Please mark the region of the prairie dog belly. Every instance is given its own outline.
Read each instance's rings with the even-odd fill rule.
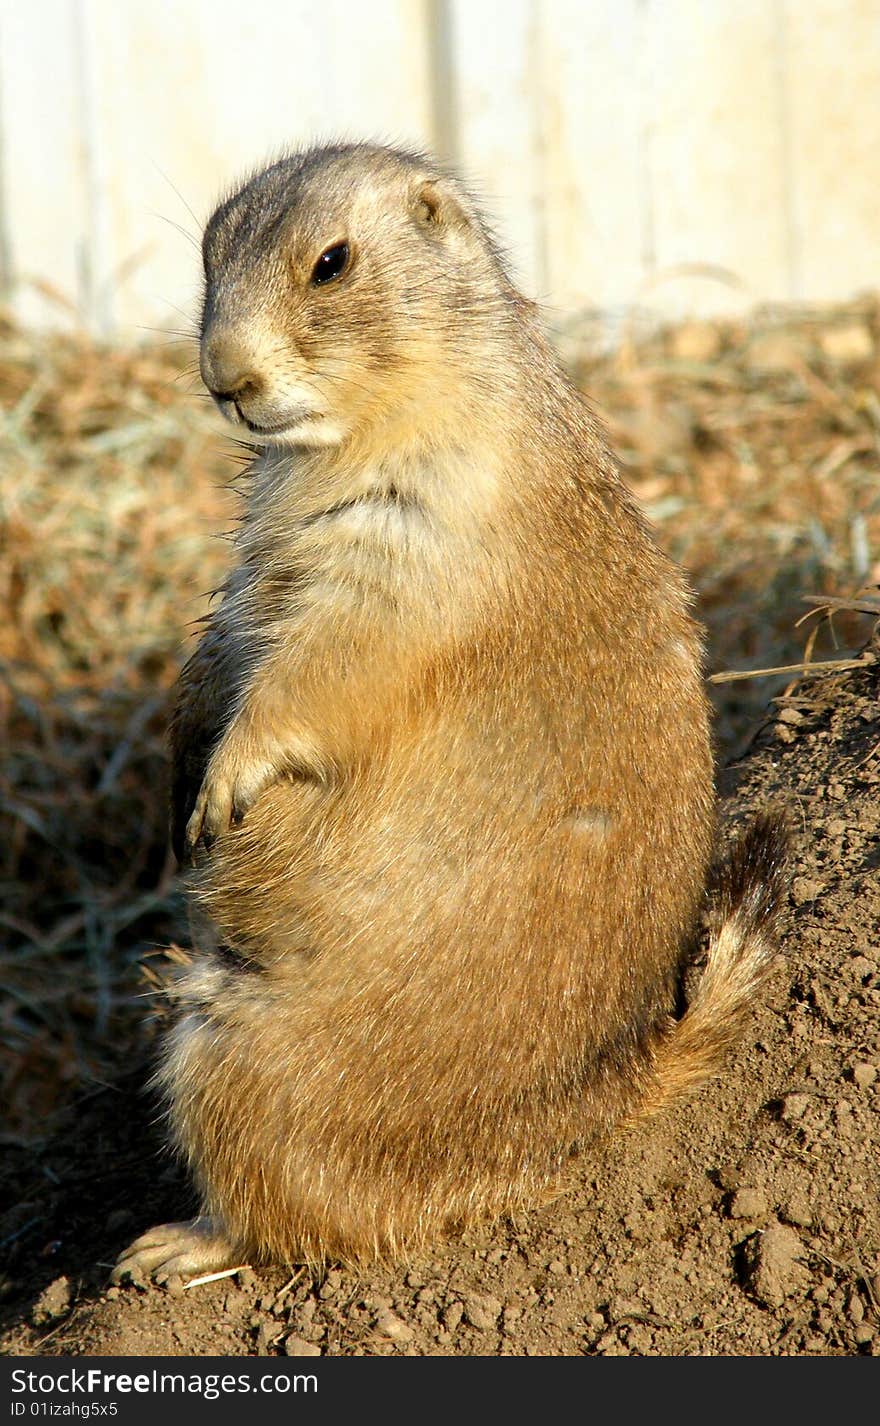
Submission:
[[[676,962],[668,947],[693,913],[702,888],[704,829],[693,823],[693,793],[685,778],[656,792],[654,829],[642,795],[630,800],[611,760],[591,752],[588,725],[567,724],[567,736],[581,745],[578,756],[558,746],[536,704],[531,737],[491,700],[470,709],[468,724],[454,708],[427,718],[351,776],[330,787],[283,781],[267,791],[240,828],[215,847],[202,884],[206,905],[228,941],[279,977],[304,975],[317,994],[344,999],[374,984],[398,987],[396,1005],[447,1004],[451,1019],[467,1008],[497,1021],[503,1039],[521,1031],[528,1009],[557,998],[581,1018],[573,1037],[586,1048],[636,1010],[641,998],[663,996]],[[658,885],[645,850],[672,825],[679,842]],[[629,948],[638,934],[639,955]]]

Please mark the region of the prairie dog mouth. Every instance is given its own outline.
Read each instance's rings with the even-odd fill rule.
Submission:
[[[274,426],[261,426],[242,415],[241,419],[249,430],[257,435],[270,436],[284,434],[296,428],[311,417],[313,413],[306,412],[284,423]]]
[[[343,437],[342,428],[334,421],[328,418],[325,412],[306,407],[294,408],[285,421],[272,425],[262,425],[244,415],[236,403],[235,410],[237,418],[255,438],[257,442],[267,445],[301,445],[336,446]],[[235,420],[230,411],[229,418]]]
[[[248,417],[242,409],[238,401],[233,401],[231,410],[226,406],[224,413],[230,420],[242,423],[248,431],[260,437],[270,439],[290,435],[308,422],[322,419],[322,413],[305,406],[294,407],[286,416],[286,418],[273,424],[262,424]]]

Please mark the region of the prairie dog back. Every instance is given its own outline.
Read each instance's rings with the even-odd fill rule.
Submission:
[[[452,1226],[524,1206],[551,1191],[568,1149],[712,1073],[771,957],[783,842],[772,822],[755,830],[713,941],[703,997],[691,1018],[671,1019],[683,967],[692,950],[712,846],[714,799],[700,639],[683,576],[654,546],[588,410],[559,367],[532,306],[514,289],[471,198],[426,156],[359,144],[306,151],[270,166],[222,203],[206,228],[201,374],[222,410],[256,443],[233,575],[180,684],[172,729],[175,846],[196,861],[192,893],[203,920],[199,954],[179,987],[184,1008],[168,1040],[162,1070],[173,1133],[201,1188],[205,1214],[190,1225],[167,1225],[134,1244],[116,1271],[196,1272],[239,1255],[298,1259],[399,1257]]]

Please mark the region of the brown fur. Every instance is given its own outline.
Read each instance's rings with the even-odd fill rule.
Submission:
[[[781,842],[770,824],[754,833],[722,898],[706,974],[692,1007],[677,1025],[670,1019],[704,895],[713,837],[714,797],[700,635],[683,575],[658,551],[620,480],[598,425],[557,364],[532,307],[516,292],[468,195],[426,157],[363,146],[310,151],[272,165],[222,205],[207,227],[203,374],[229,414],[253,427],[283,426],[253,463],[235,573],[181,682],[173,729],[176,846],[200,845],[195,894],[206,917],[205,948],[180,987],[187,1008],[170,1037],[162,1071],[175,1137],[202,1189],[213,1252],[162,1258],[184,1267],[244,1254],[285,1259],[400,1257],[449,1226],[518,1208],[545,1195],[570,1147],[711,1074],[750,1002],[772,947]],[[346,240],[354,261],[333,283],[310,285],[317,256]],[[157,1252],[143,1243],[124,1262],[155,1269]]]

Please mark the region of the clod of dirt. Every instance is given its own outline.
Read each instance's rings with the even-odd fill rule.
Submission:
[[[376,1322],[377,1332],[395,1342],[403,1344],[412,1341],[415,1335],[414,1331],[395,1314],[388,1308],[379,1311]]]
[[[802,1119],[810,1105],[810,1096],[802,1093],[793,1093],[786,1096],[782,1103],[781,1110],[781,1118],[788,1123]]]
[[[805,1291],[808,1283],[808,1274],[799,1261],[803,1255],[801,1240],[792,1228],[782,1225],[774,1225],[762,1233],[757,1233],[745,1243],[743,1251],[745,1285],[757,1301],[770,1308],[780,1308],[788,1298]]]
[[[296,1336],[289,1336],[284,1343],[283,1348],[285,1355],[293,1357],[316,1357],[321,1355],[321,1347]]]
[[[731,1218],[754,1220],[759,1220],[767,1217],[768,1207],[765,1196],[760,1189],[746,1187],[742,1187],[733,1196],[730,1202],[728,1211]]]
[[[853,1080],[858,1088],[864,1090],[870,1088],[874,1083],[877,1078],[877,1069],[873,1064],[867,1063],[860,1063],[854,1066],[852,1073]]]
[[[815,901],[821,894],[823,890],[823,883],[817,879],[802,876],[795,878],[792,887],[792,896],[796,905],[801,905],[805,903]]]
[[[62,1317],[69,1309],[71,1302],[71,1285],[67,1276],[61,1276],[49,1284],[36,1299],[31,1312],[31,1321],[38,1326]]]
[[[270,1354],[270,1349],[277,1343],[280,1333],[276,1327],[261,1322],[258,1327],[255,1339],[255,1348],[258,1355],[263,1356]]]
[[[805,1193],[795,1190],[786,1199],[781,1208],[781,1216],[784,1221],[797,1227],[809,1227],[813,1220],[813,1213],[808,1199]]]
[[[328,1300],[336,1295],[342,1282],[342,1276],[341,1272],[333,1270],[328,1273],[319,1291],[319,1298],[324,1301]]]
[[[470,1294],[464,1298],[463,1304],[464,1318],[468,1324],[480,1331],[490,1331],[496,1328],[502,1309],[502,1304],[497,1298],[478,1294]]]

